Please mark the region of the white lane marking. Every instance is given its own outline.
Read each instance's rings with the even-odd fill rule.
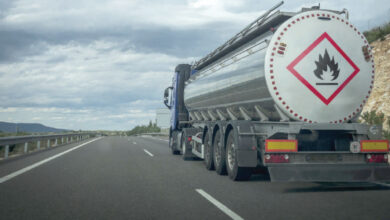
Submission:
[[[242,220],[244,219],[237,214],[231,210],[223,204],[204,191],[201,189],[197,189],[195,190],[210,202],[213,204],[223,212],[234,220]]]
[[[38,162],[27,167],[23,168],[8,175],[0,178],[0,184],[5,182],[24,173],[29,171],[52,160],[64,155],[72,151],[82,147],[88,144],[97,140],[101,139],[103,137],[100,137],[95,139],[84,143],[65,151],[57,154],[53,156]]]
[[[132,143],[135,145],[138,143],[134,142]]]
[[[390,187],[390,184],[386,183],[378,182],[372,182],[375,184],[387,187]]]
[[[146,153],[152,157],[154,156],[154,155],[145,149],[144,150],[145,154]]]

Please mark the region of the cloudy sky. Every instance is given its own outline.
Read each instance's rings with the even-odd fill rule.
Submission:
[[[162,99],[163,89],[169,85],[175,65],[181,63],[189,63],[200,58],[224,42],[278,1],[265,0],[97,0],[0,0],[0,121],[19,122],[36,122],[60,128],[89,130],[90,129],[129,129],[139,124],[146,124],[151,119],[155,119],[155,109],[163,108]],[[350,11],[350,20],[363,31],[390,20],[390,2],[386,0],[330,0],[321,2],[321,7],[339,10],[346,8]],[[281,9],[285,11],[296,11],[303,6],[317,5],[319,1],[307,0],[303,1],[286,1]]]

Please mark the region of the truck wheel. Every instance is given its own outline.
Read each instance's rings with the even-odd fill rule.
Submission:
[[[212,170],[214,169],[213,154],[213,148],[211,144],[210,146],[209,139],[209,134],[207,133],[205,133],[204,144],[204,162],[207,170]]]
[[[237,155],[237,149],[235,145],[234,135],[232,131],[230,131],[228,137],[226,145],[226,164],[227,172],[231,180],[238,181],[248,180],[250,177],[252,173],[252,168],[248,167],[240,167],[238,166]]]
[[[187,136],[184,131],[181,136],[182,155],[183,160],[189,160],[194,158],[191,156],[189,156],[190,153],[191,155],[189,147],[189,143],[186,136]]]
[[[221,134],[220,130],[218,130],[215,135],[214,141],[213,144],[213,160],[216,172],[220,175],[226,175],[226,169],[225,156],[226,156],[222,142]]]
[[[176,139],[176,132],[173,132],[169,139],[169,146],[173,155],[177,155],[181,153],[179,152],[181,151],[177,150],[176,145],[177,147],[177,142],[175,145],[174,140],[175,137]]]

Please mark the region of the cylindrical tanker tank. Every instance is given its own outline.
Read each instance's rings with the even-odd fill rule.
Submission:
[[[374,67],[370,47],[362,33],[357,30],[346,18],[339,14],[322,10],[310,10],[292,16],[279,25],[272,31],[267,31],[197,72],[186,83],[184,91],[184,101],[192,120],[268,120],[272,121],[283,120],[292,120],[313,123],[318,122],[341,123],[354,119],[359,114],[371,91],[374,77]]]

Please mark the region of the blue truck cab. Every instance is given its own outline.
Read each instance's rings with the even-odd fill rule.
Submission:
[[[177,136],[181,131],[181,130],[184,125],[182,122],[188,121],[188,112],[185,106],[184,101],[184,93],[185,81],[188,80],[191,74],[191,66],[187,64],[180,64],[175,68],[175,72],[172,81],[172,85],[165,89],[164,96],[164,104],[169,108],[171,112],[170,131],[170,146],[173,153],[178,154],[180,149],[176,149],[177,141]]]

